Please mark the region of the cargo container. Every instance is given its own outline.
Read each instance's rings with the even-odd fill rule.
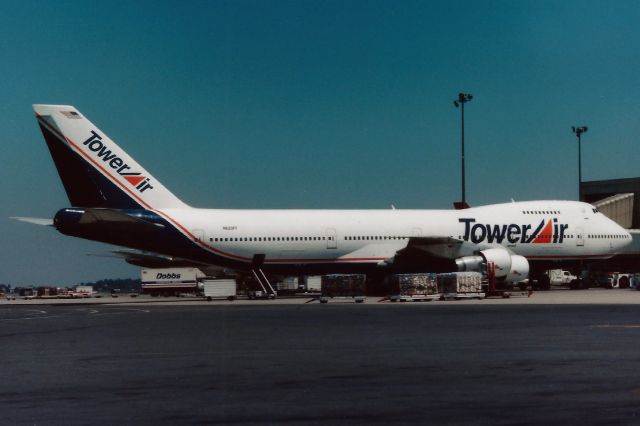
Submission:
[[[279,294],[295,293],[298,289],[298,277],[285,277],[283,280],[276,283],[276,288]]]
[[[352,299],[357,303],[361,303],[365,301],[366,283],[366,276],[357,274],[347,275],[336,275],[325,275],[321,277],[321,295],[320,300],[322,303],[326,303],[331,299],[339,298],[346,299]]]
[[[306,290],[309,292],[321,292],[322,284],[321,286],[322,281],[322,277],[320,276],[310,276],[306,277]]]
[[[216,299],[221,299],[234,300],[237,295],[237,287],[235,279],[206,279],[202,280],[204,296],[208,302]]]
[[[57,287],[48,287],[42,286],[44,287],[38,287],[37,290],[37,296],[40,297],[44,298],[49,297],[54,297],[58,295],[58,291]]]
[[[474,298],[484,298],[485,295],[482,291],[482,274],[478,272],[457,272],[453,273],[443,273],[437,275],[437,283],[439,291],[443,293],[443,299],[449,299]]]
[[[153,296],[162,295],[176,295],[180,293],[196,293],[198,290],[198,278],[204,278],[204,274],[197,268],[163,268],[161,269],[142,269],[141,274],[141,284],[142,292]]]
[[[390,290],[390,300],[394,302],[399,301],[427,301],[440,299],[442,294],[438,289],[437,282],[437,274],[433,273],[418,273],[414,274],[397,274],[391,275],[386,278],[386,283]]]

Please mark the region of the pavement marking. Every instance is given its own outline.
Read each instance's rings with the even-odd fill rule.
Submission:
[[[96,315],[112,315],[125,314],[129,312],[134,312],[149,313],[152,311],[145,309],[127,308],[123,308],[117,307],[112,309],[117,309],[117,311],[105,312],[100,312],[96,310],[95,312],[89,312]]]
[[[48,316],[40,316],[28,317],[10,318],[6,318],[0,319],[0,321],[15,321],[26,320],[41,319],[58,318],[62,316],[63,315],[50,315]]]
[[[58,317],[61,315],[54,315],[42,316],[48,313],[47,311],[35,309],[27,309],[19,311],[19,315],[26,315],[12,318],[0,318],[0,321],[15,321],[26,320],[50,318]],[[12,311],[10,308],[8,312]]]
[[[132,308],[128,308],[124,310],[136,312],[150,313],[152,311],[145,309],[138,309]]]
[[[632,329],[636,329],[640,328],[640,324],[632,324],[612,325],[608,324],[606,325],[593,325],[590,327],[595,328],[615,328]]]

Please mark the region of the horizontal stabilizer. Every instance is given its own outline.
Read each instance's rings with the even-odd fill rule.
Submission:
[[[43,226],[53,226],[53,220],[51,219],[43,218],[21,217],[10,217],[10,219],[12,219],[32,224]]]
[[[79,223],[83,225],[97,223],[115,223],[123,225],[123,224],[138,225],[142,227],[159,227],[163,229],[164,225],[150,222],[144,220],[127,214],[121,211],[109,209],[92,208],[90,209],[86,209]]]

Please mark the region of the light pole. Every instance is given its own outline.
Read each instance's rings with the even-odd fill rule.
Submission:
[[[579,127],[572,126],[572,130],[574,134],[576,134],[578,141],[578,176],[579,192],[578,190],[579,197],[579,201],[582,201],[581,182],[582,182],[581,175],[581,135],[586,132],[587,132],[588,128],[587,126],[583,126]]]
[[[467,208],[465,186],[465,153],[464,130],[464,107],[465,103],[470,101],[474,98],[472,94],[459,93],[458,98],[454,101],[454,105],[456,108],[461,107],[461,155],[462,193],[461,208]]]

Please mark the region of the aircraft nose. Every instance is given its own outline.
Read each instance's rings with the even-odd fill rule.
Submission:
[[[609,237],[612,237],[611,244],[611,248],[617,250],[621,249],[631,243],[632,239],[631,235],[628,230],[624,228],[619,224],[609,219],[609,228],[612,235]]]
[[[618,233],[622,235],[623,237],[620,241],[620,247],[624,247],[631,243],[632,241],[632,236],[630,232],[626,229],[619,226]]]

